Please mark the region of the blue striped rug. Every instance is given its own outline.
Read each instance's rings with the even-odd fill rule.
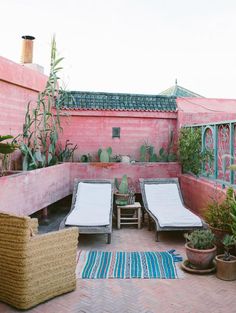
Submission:
[[[171,251],[159,252],[114,252],[92,251],[79,251],[76,270],[77,278],[88,279],[99,279],[116,278],[120,279],[141,278],[149,279],[153,278],[172,279],[179,278],[178,271],[175,263],[183,260],[179,255],[175,254],[175,250],[169,250]]]

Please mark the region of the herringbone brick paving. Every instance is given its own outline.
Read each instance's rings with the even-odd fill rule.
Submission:
[[[39,313],[127,313],[212,313],[232,313],[236,312],[236,281],[232,282],[225,282],[218,279],[214,275],[201,276],[184,273],[184,277],[180,279],[170,280],[163,280],[159,279],[153,280],[136,279],[130,280],[78,280],[76,291],[63,295],[39,305],[26,312]],[[105,237],[101,235],[80,236],[79,249],[89,249],[135,251],[148,251],[155,250],[162,251],[174,248],[185,258],[183,236],[180,232],[165,233],[160,235],[160,242],[155,242],[154,232],[149,232],[146,227],[140,230],[132,228],[123,228],[120,230],[114,230],[112,237],[112,243],[109,245],[105,243]],[[20,312],[0,302],[0,313]]]

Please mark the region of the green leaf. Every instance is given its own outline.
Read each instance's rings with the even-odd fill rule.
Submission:
[[[16,149],[16,147],[14,145],[10,144],[0,143],[0,153],[6,155],[4,154],[9,154],[13,153]]]
[[[23,171],[27,171],[28,169],[28,158],[29,157],[25,156],[23,158],[23,163],[22,168],[23,166]]]
[[[10,135],[6,135],[4,136],[0,136],[0,142],[8,139],[12,139],[14,137]]]
[[[34,155],[37,161],[42,163],[43,162],[42,155],[40,150],[36,151]]]

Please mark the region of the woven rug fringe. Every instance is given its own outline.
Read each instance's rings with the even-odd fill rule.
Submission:
[[[172,255],[174,262],[179,262],[183,261],[183,259],[180,254],[174,252],[177,250],[173,249],[171,250],[166,251],[168,252]]]

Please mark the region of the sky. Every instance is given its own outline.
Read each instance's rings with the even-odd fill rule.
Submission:
[[[230,0],[56,0],[0,0],[0,32],[1,38],[0,55],[15,62],[20,63],[22,40],[21,35],[31,35],[35,37],[34,46],[34,58],[33,63],[43,66],[47,75],[49,71],[51,37],[55,34],[59,56],[64,58],[62,63],[63,69],[60,74],[64,85],[68,90],[135,93],[144,94],[157,94],[174,85],[176,78],[179,85],[206,97],[217,98],[236,98],[236,0]]]

